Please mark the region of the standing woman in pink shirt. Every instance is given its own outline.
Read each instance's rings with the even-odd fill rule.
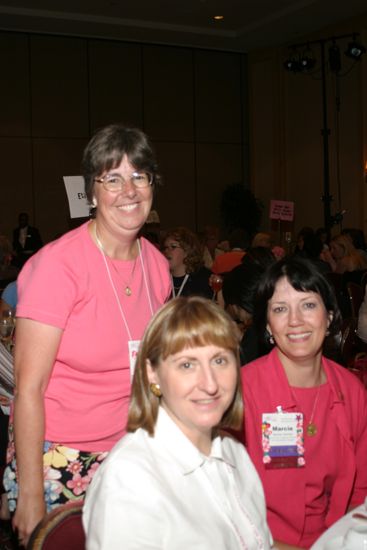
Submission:
[[[16,389],[14,403],[13,426],[4,481],[8,494],[10,512],[14,512],[13,525],[18,531],[20,543],[26,545],[31,532],[47,511],[69,500],[82,499],[94,473],[107,453],[125,432],[132,374],[138,345],[148,321],[166,300],[171,289],[167,261],[155,247],[138,235],[148,216],[152,202],[154,185],[159,182],[157,166],[150,143],[143,132],[116,124],[105,127],[94,135],[84,151],[83,162],[86,195],[93,209],[93,219],[46,246],[27,262],[18,279],[17,336],[15,355]]]

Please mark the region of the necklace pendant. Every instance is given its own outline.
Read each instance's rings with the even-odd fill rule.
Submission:
[[[306,429],[306,432],[309,437],[312,437],[316,435],[317,433],[317,427],[313,422],[309,422]]]
[[[130,287],[128,286],[126,286],[125,289],[125,293],[127,296],[131,296],[132,295],[132,291]]]

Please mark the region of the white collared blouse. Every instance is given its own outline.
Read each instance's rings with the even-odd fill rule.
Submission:
[[[185,436],[165,411],[161,408],[158,417],[154,437],[150,437],[146,431],[141,429],[121,439],[98,470],[87,493],[83,521],[87,536],[87,550],[131,550],[135,549],[178,550],[196,549],[211,550],[270,549],[272,540],[266,522],[266,512],[263,492],[260,480],[243,446],[229,437],[221,438],[217,437],[213,442],[210,456],[203,455]]]

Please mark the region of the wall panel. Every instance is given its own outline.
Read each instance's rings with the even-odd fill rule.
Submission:
[[[87,136],[89,131],[88,116],[88,101],[86,41],[80,39],[36,36],[31,36],[31,83],[32,105],[32,130],[33,136],[41,137],[45,136],[54,137],[80,137]]]
[[[242,139],[242,98],[241,75],[241,55],[216,52],[200,52],[195,52],[195,101],[196,137],[197,141],[224,143],[228,142],[240,143]]]
[[[30,220],[34,221],[32,177],[32,162],[30,144],[30,140],[26,138],[14,138],[10,137],[6,138],[0,137],[1,179],[0,224],[0,234],[4,234],[12,239],[12,230],[18,225],[18,214],[23,211],[27,211],[30,216]]]
[[[26,35],[5,33],[0,33],[0,72],[1,76],[0,97],[0,135],[7,136],[25,136],[30,135],[30,99],[29,66],[28,40]]]
[[[226,186],[233,183],[237,183],[242,181],[242,150],[241,145],[223,144],[197,144],[197,181],[196,198],[198,214],[197,215],[197,229],[201,230],[207,225],[220,225],[221,221],[220,209],[221,195]]]
[[[193,54],[191,50],[165,47],[144,46],[144,119],[145,129],[152,139],[164,141],[193,141],[194,137],[193,84]]]
[[[68,203],[63,180],[64,175],[80,175],[80,162],[83,149],[86,143],[86,139],[40,139],[34,140],[33,150],[34,164],[34,183],[35,217],[43,238],[46,242],[67,231],[71,226]]]
[[[143,113],[142,109],[143,103],[141,54],[141,46],[110,41],[89,41],[89,79],[90,101],[90,122],[92,131],[114,122],[122,122],[128,125],[141,127],[143,123]]]
[[[181,225],[187,226],[194,230],[196,226],[196,200],[195,189],[196,185],[195,156],[195,151],[193,143],[181,143],[155,142],[154,147],[156,151],[159,162],[159,167],[163,177],[163,182],[162,187],[158,188],[154,202],[154,206],[157,210],[159,214],[162,228],[167,229],[174,226]]]

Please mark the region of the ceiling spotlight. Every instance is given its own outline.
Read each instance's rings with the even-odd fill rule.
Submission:
[[[349,43],[346,52],[345,50],[345,55],[355,60],[358,60],[365,52],[366,54],[366,48],[361,44],[353,40],[353,41]]]
[[[307,48],[302,54],[299,59],[300,66],[300,70],[303,71],[308,71],[314,68],[316,64],[316,61],[310,48]]]
[[[220,21],[224,20],[224,16],[222,15],[217,15],[213,17],[215,19],[213,20]]]
[[[301,65],[301,61],[299,53],[297,50],[294,50],[289,57],[284,63],[284,66],[286,70],[293,72],[299,72],[303,70]]]

